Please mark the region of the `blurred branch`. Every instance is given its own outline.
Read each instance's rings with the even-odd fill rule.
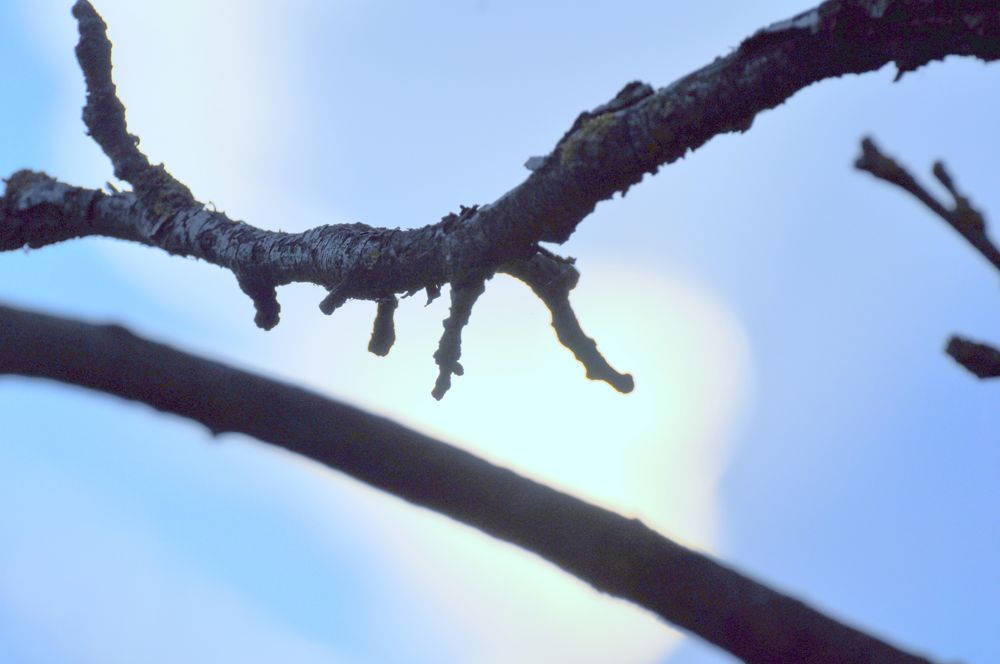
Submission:
[[[916,197],[964,238],[1000,272],[1000,251],[987,236],[985,220],[981,212],[973,208],[968,198],[959,192],[952,177],[947,171],[943,163],[939,161],[934,164],[933,173],[940,183],[948,190],[954,201],[954,205],[949,207],[939,201],[930,193],[904,168],[891,158],[882,153],[870,138],[862,139],[862,153],[855,163],[856,168],[869,172],[876,177],[899,187]]]
[[[124,110],[112,79],[111,48],[102,19],[87,0],[78,0],[72,9],[81,30],[77,54],[88,88],[83,118],[89,132],[112,162],[116,176],[132,184],[133,192],[110,193],[73,187],[41,173],[20,170],[9,179],[0,206],[0,250],[37,247],[87,235],[105,235],[157,247],[173,254],[197,257],[231,270],[256,307],[255,323],[268,330],[279,321],[276,287],[291,282],[312,282],[329,290],[320,307],[327,314],[351,298],[382,303],[376,328],[388,330],[388,303],[393,296],[437,292],[445,282],[462,287],[489,279],[499,269],[525,261],[545,263],[556,260],[539,250],[538,242],[564,243],[597,203],[621,192],[719,134],[747,130],[758,113],[782,103],[800,89],[827,78],[876,70],[893,61],[900,75],[946,55],[971,55],[988,62],[1000,56],[1000,19],[994,2],[830,0],[811,10],[758,31],[729,54],[659,90],[639,81],[627,84],[612,100],[580,115],[548,155],[528,159],[529,178],[490,204],[447,215],[440,222],[409,230],[370,227],[363,224],[323,225],[301,233],[272,232],[233,220],[195,200],[189,189],[160,165],[151,164],[126,126]],[[567,342],[591,378],[607,380],[620,391],[632,386],[631,377],[611,369],[580,328],[562,295],[552,316],[558,339]],[[442,336],[440,355],[455,362],[442,367],[435,394],[448,386],[460,349]],[[378,354],[388,353],[392,335],[380,334],[369,347]],[[457,342],[461,332],[444,332]],[[544,269],[558,270],[558,260]]]
[[[940,161],[935,162],[932,172],[953,198],[954,205],[950,207],[940,202],[905,169],[893,159],[882,153],[869,137],[862,140],[862,153],[855,162],[856,169],[867,171],[878,178],[895,185],[908,192],[923,203],[957,232],[1000,272],[1000,251],[986,234],[987,225],[983,214],[972,206],[968,198],[959,191],[952,177]],[[990,346],[953,336],[946,345],[946,352],[972,373],[981,379],[1000,376],[1000,352]]]
[[[845,662],[927,662],[850,627],[661,536],[641,523],[562,493],[393,422],[305,390],[145,340],[116,325],[94,325],[0,306],[0,372],[50,379],[102,391],[199,422],[213,433],[239,432],[313,460],[408,501],[443,514],[539,555],[605,593],[628,600],[750,662],[840,663]]]
[[[981,379],[1000,376],[1000,351],[988,345],[971,341],[954,335],[949,341],[946,348],[946,352],[967,369]]]

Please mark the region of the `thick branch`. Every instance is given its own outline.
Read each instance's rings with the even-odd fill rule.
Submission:
[[[0,373],[46,378],[106,392],[202,423],[214,433],[240,432],[309,458],[418,505],[426,507],[536,553],[603,592],[631,601],[749,662],[841,663],[846,662],[926,662],[827,617],[798,601],[778,593],[660,535],[641,523],[566,495],[393,422],[297,388],[139,338],[118,325],[96,326],[0,306]]]
[[[124,111],[111,78],[111,47],[104,23],[86,0],[78,0],[73,9],[81,27],[78,55],[89,88],[84,117],[88,130],[112,161],[117,175],[131,182],[136,192],[112,195],[73,188],[40,174],[21,171],[10,179],[0,207],[0,250],[41,246],[85,235],[107,235],[155,246],[175,254],[198,257],[231,270],[257,307],[256,323],[268,329],[279,321],[275,287],[295,281],[316,283],[331,291],[321,306],[329,312],[348,299],[384,300],[392,295],[489,278],[502,264],[534,258],[539,241],[564,242],[598,202],[622,191],[721,133],[747,130],[757,113],[776,106],[800,89],[825,78],[870,71],[894,61],[901,73],[950,54],[971,55],[990,61],[1000,56],[1000,18],[995,1],[895,0],[829,0],[816,8],[757,32],[732,53],[658,91],[638,82],[628,84],[613,100],[579,116],[549,155],[529,159],[529,178],[490,205],[466,209],[435,224],[404,231],[353,224],[322,226],[297,234],[265,231],[207,209],[161,166],[151,166],[125,125]],[[588,376],[614,376],[601,360],[587,365]],[[585,364],[592,354],[574,351]]]

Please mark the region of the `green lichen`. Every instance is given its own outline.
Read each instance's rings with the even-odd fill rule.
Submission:
[[[588,144],[599,144],[617,123],[617,119],[614,113],[605,113],[585,120],[582,125],[567,137],[560,149],[560,162],[564,168],[580,158]]]
[[[156,219],[167,219],[180,212],[193,206],[195,202],[189,189],[175,180],[161,164],[150,168],[142,175],[141,187],[136,186],[138,190],[145,193],[141,199],[148,212]]]

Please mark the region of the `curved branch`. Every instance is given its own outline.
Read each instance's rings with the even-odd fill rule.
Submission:
[[[78,55],[89,93],[83,117],[89,131],[112,161],[117,175],[132,183],[135,193],[108,194],[71,187],[40,173],[21,171],[10,178],[0,208],[0,250],[41,246],[84,235],[105,235],[148,244],[175,254],[197,257],[232,270],[257,309],[256,324],[268,329],[279,321],[275,287],[292,282],[313,282],[331,291],[320,307],[327,313],[348,299],[385,300],[388,296],[487,279],[506,263],[536,259],[538,241],[565,242],[597,203],[621,192],[719,134],[747,130],[758,113],[778,105],[800,89],[826,78],[875,70],[894,61],[900,74],[950,54],[972,55],[988,61],[1000,57],[1000,20],[995,1],[897,0],[830,0],[807,12],[759,31],[733,52],[659,90],[638,82],[628,83],[613,100],[581,115],[548,155],[528,160],[529,178],[491,204],[444,217],[440,222],[411,230],[375,228],[362,224],[326,225],[295,234],[263,230],[208,209],[161,166],[151,166],[128,130],[111,76],[111,48],[104,23],[87,0],[78,0],[73,9],[81,27]],[[591,362],[592,353],[576,353],[593,377],[611,377],[603,361]]]
[[[98,390],[199,422],[215,433],[240,432],[306,457],[408,501],[443,514],[540,555],[600,591],[632,602],[750,662],[840,663],[845,662],[927,662],[850,627],[661,536],[636,519],[629,519],[555,490],[393,422],[303,390],[140,338],[117,325],[96,326],[0,306],[0,373],[45,378]]]

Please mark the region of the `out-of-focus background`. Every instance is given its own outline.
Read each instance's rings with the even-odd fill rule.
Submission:
[[[580,496],[645,520],[663,533],[889,640],[937,658],[975,662],[1000,661],[996,625],[1000,610],[1000,384],[978,383],[941,352],[953,331],[1000,343],[1000,291],[996,273],[945,225],[903,194],[851,167],[867,133],[926,179],[933,159],[944,157],[963,189],[1000,225],[997,67],[953,58],[892,82],[895,70],[819,83],[757,119],[747,134],[723,136],[595,211],[560,251],[576,256],[583,276],[573,299],[582,322],[613,364],[636,375],[637,390],[626,397],[584,379],[582,369],[555,340],[544,308],[523,285],[501,276],[491,281],[465,333],[462,376],[440,404],[431,398],[436,344],[448,301],[404,300],[397,314],[398,343],[386,359],[365,352],[375,305],[353,302],[328,319],[319,313],[320,288],[298,285],[279,290],[283,321],[270,333],[254,328],[252,307],[229,272],[105,238],[0,255],[0,298],[7,303],[98,321],[116,321],[155,339],[297,383],[382,413]],[[239,435],[212,440],[200,427],[145,407],[57,384],[7,377],[0,384],[0,662],[728,662],[730,658],[665,626],[643,610],[599,594],[539,558]],[[430,223],[463,204],[490,202],[523,180],[525,159],[548,152],[579,113],[606,101],[632,79],[662,86],[728,52],[753,31],[810,7],[802,1],[598,2],[293,0],[289,2],[96,0],[114,43],[115,75],[131,126],[151,160],[164,162],[200,199],[260,227],[293,231],[339,221],[405,228]],[[92,188],[114,179],[109,165],[79,121],[85,91],[72,49],[77,40],[68,0],[0,1],[0,175],[28,166]]]

